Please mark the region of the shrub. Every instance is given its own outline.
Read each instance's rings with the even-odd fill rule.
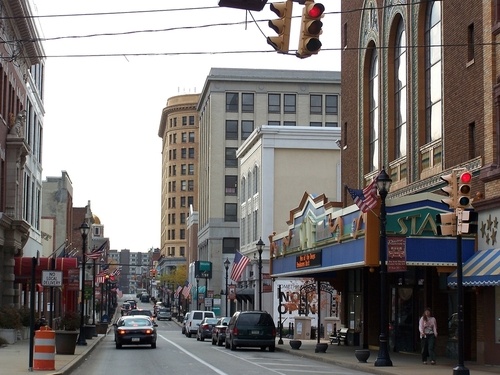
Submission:
[[[71,331],[76,330],[80,328],[80,316],[74,311],[67,311],[63,316],[61,320],[61,328],[67,331]]]
[[[21,316],[18,309],[12,306],[4,306],[0,308],[0,328],[9,329],[19,329],[22,327]]]
[[[19,309],[19,312],[22,326],[27,327],[31,326],[30,325],[30,315],[31,313],[29,308],[25,306],[24,306]]]

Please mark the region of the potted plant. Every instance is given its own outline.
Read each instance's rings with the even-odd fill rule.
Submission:
[[[29,339],[30,333],[30,316],[31,314],[30,309],[25,306],[22,306],[19,310],[19,312],[21,320],[22,327],[21,328],[21,335],[22,339]]]
[[[8,344],[14,344],[17,339],[17,331],[22,328],[21,317],[18,309],[12,306],[4,306],[0,308],[0,337],[6,340]]]
[[[76,344],[78,337],[80,325],[80,318],[78,314],[74,311],[67,311],[62,317],[60,322],[60,326],[61,330],[56,330],[55,336],[56,350],[56,354],[75,354]]]

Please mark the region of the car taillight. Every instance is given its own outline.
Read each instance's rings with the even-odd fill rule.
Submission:
[[[208,329],[208,325],[207,324],[203,324],[202,327],[202,329]]]
[[[272,333],[272,334],[275,338],[276,334],[276,330],[277,329],[273,328]]]
[[[235,326],[233,329],[233,335],[236,336],[238,335],[238,330]]]

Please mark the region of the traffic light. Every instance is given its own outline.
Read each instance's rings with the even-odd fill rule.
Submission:
[[[455,236],[457,233],[457,217],[454,212],[452,213],[444,213],[436,215],[437,233],[440,236]]]
[[[460,173],[458,180],[457,195],[457,208],[467,209],[472,207],[471,191],[472,173],[468,171],[465,171]]]
[[[447,186],[440,189],[449,196],[448,198],[442,199],[441,202],[448,205],[449,209],[455,209],[457,206],[457,179],[455,171],[452,171],[452,174],[444,175],[439,178],[447,182]]]
[[[288,0],[284,2],[274,3],[270,3],[270,9],[280,18],[273,20],[269,20],[269,27],[273,29],[279,36],[269,37],[267,39],[267,43],[273,47],[278,53],[288,53],[289,49],[289,45],[291,24],[292,10],[293,4],[292,0]]]
[[[457,234],[472,234],[477,232],[478,227],[477,222],[478,218],[478,214],[473,211],[464,210],[460,213],[461,217],[459,217],[459,223],[457,227]]]
[[[300,58],[305,58],[318,53],[322,45],[319,39],[319,35],[322,34],[322,28],[323,24],[320,20],[323,16],[325,8],[321,3],[316,3],[312,0],[306,0],[305,5],[303,9],[299,43],[298,49],[296,55]]]
[[[232,8],[248,10],[253,11],[261,11],[264,7],[267,2],[267,0],[220,0],[218,4],[220,8],[221,7],[228,7]]]

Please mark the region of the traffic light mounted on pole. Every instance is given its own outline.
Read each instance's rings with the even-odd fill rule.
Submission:
[[[458,216],[457,225],[457,234],[472,234],[477,232],[478,227],[477,223],[478,217],[478,213],[473,211],[457,209],[457,218]]]
[[[441,176],[440,178],[445,181],[446,181],[448,185],[440,189],[449,196],[448,198],[442,199],[441,202],[448,205],[449,209],[455,209],[457,206],[457,179],[456,172],[452,170],[451,174]]]
[[[472,177],[472,173],[466,170],[466,171],[461,172],[458,178],[457,195],[456,201],[457,203],[456,208],[467,209],[472,208],[471,187]]]
[[[457,216],[455,212],[451,213],[436,214],[437,234],[440,236],[456,236],[457,232]]]
[[[289,50],[289,45],[291,25],[292,12],[293,4],[292,0],[288,0],[284,2],[274,3],[270,3],[270,9],[280,18],[273,20],[269,20],[269,27],[273,29],[279,36],[269,37],[267,39],[267,43],[273,47],[278,53],[282,53],[286,54]]]
[[[325,9],[322,3],[316,3],[312,0],[305,0],[305,5],[303,9],[301,26],[299,44],[296,56],[300,58],[305,58],[318,53],[322,45],[318,36],[322,34],[322,28],[323,24],[320,20],[323,16]]]

